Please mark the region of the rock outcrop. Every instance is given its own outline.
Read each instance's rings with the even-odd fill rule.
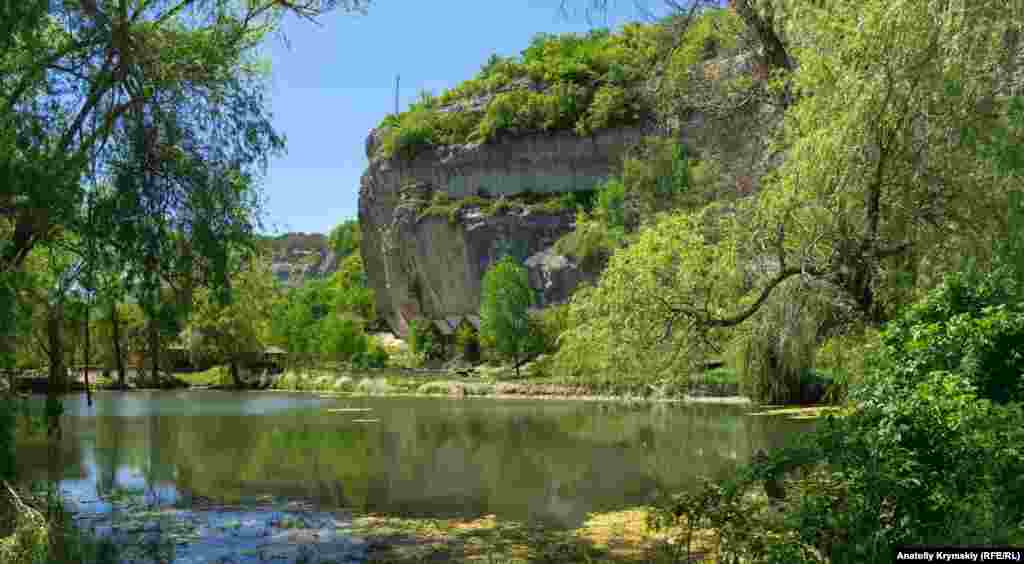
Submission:
[[[397,334],[406,334],[409,320],[474,314],[478,311],[482,278],[488,266],[504,252],[514,249],[530,270],[530,283],[538,292],[542,305],[564,301],[581,281],[594,279],[596,274],[583,272],[570,258],[558,256],[551,248],[555,240],[574,229],[574,214],[530,211],[514,206],[501,213],[484,214],[479,207],[466,207],[447,216],[423,213],[440,191],[447,199],[508,197],[522,194],[555,193],[590,189],[620,169],[623,155],[654,131],[650,124],[604,130],[583,138],[571,131],[541,132],[477,144],[430,147],[411,157],[380,158],[378,151],[384,129],[371,131],[365,145],[370,163],[361,180],[359,209],[364,267],[376,297],[378,311]],[[721,190],[744,194],[756,190],[759,177],[779,159],[766,151],[770,133],[781,120],[782,109],[759,95],[723,113],[720,106],[713,112],[686,111],[676,124],[690,157],[715,159]],[[730,74],[755,72],[749,55],[730,59]]]
[[[362,180],[359,206],[363,259],[369,282],[375,291],[378,311],[398,334],[406,334],[408,322],[418,317],[434,318],[478,313],[481,281],[486,269],[504,252],[514,251],[523,259],[549,250],[556,240],[573,229],[575,218],[573,212],[545,213],[511,207],[505,212],[484,215],[479,208],[468,207],[454,217],[421,216],[420,211],[439,190],[454,199],[468,196],[501,197],[527,193],[552,193],[591,189],[612,173],[627,149],[641,140],[645,132],[641,127],[606,131],[585,139],[568,132],[527,136],[494,143],[451,147],[425,152],[412,159],[375,159],[378,132],[372,132],[366,146],[371,163]],[[552,259],[537,262],[533,279],[543,301],[565,299],[573,289],[560,283],[576,283],[578,277],[566,274],[569,265],[551,270]]]
[[[264,240],[264,245],[268,248],[271,259],[271,270],[277,279],[288,286],[297,287],[309,280],[328,277],[338,269],[338,258],[330,248],[326,236],[318,233],[288,233]]]

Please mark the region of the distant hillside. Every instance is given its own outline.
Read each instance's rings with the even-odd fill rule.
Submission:
[[[271,268],[278,280],[290,286],[301,286],[305,281],[328,276],[337,270],[338,261],[336,256],[331,250],[327,236],[320,233],[307,233],[297,232],[273,236],[261,237],[259,245],[271,256]]]

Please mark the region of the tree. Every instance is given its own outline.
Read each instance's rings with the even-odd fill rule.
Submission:
[[[244,356],[262,353],[270,338],[270,320],[279,297],[277,283],[266,261],[255,258],[243,261],[230,280],[231,294],[230,300],[225,302],[208,288],[200,288],[194,295],[193,311],[187,330],[199,332],[202,336],[202,348],[209,354],[227,362],[235,386],[241,388],[243,384],[238,365]]]
[[[533,340],[529,320],[529,308],[534,304],[535,292],[529,285],[526,269],[506,256],[488,268],[483,279],[480,310],[481,322],[481,336],[494,342],[498,351],[512,357],[518,378],[521,358]]]
[[[339,224],[332,229],[329,235],[329,242],[332,249],[340,260],[354,253],[358,254],[360,248],[362,235],[358,220],[354,219],[350,219]]]
[[[149,127],[150,147],[165,160],[172,146],[181,154],[215,153],[259,155],[270,131],[262,103],[261,65],[254,52],[262,39],[277,29],[282,17],[290,12],[309,19],[339,4],[348,11],[366,8],[364,0],[263,0],[236,2],[109,0],[53,3],[34,0],[5,7],[0,72],[5,78],[0,85],[0,176],[4,181],[0,205],[15,227],[6,235],[0,259],[0,273],[16,268],[35,245],[53,234],[49,228],[72,221],[80,210],[75,208],[84,193],[80,180],[95,158],[106,162],[110,139],[123,136],[143,113],[151,123],[172,117],[180,123],[188,123],[189,142],[169,138]],[[250,136],[236,134],[254,126]]]
[[[860,322],[878,326],[914,295],[904,290],[929,288],[963,256],[991,257],[992,242],[1006,236],[1005,209],[1016,177],[998,173],[984,154],[1001,135],[1020,140],[1004,90],[1014,47],[1008,40],[1024,23],[1020,7],[1010,10],[996,0],[969,3],[887,1],[829,3],[826,10],[810,0],[792,1],[794,15],[785,21],[797,66],[790,78],[797,100],[787,111],[785,128],[776,146],[787,158],[765,181],[762,192],[731,205],[715,204],[692,213],[678,213],[641,233],[636,244],[614,255],[596,290],[573,297],[573,326],[563,360],[606,368],[658,359],[663,364],[695,364],[708,353],[719,351],[782,289],[796,284],[829,297],[840,308],[851,308]]]

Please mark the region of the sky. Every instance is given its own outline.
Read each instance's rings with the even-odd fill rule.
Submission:
[[[606,15],[588,19],[581,9],[588,0],[573,0],[577,7],[573,13],[561,13],[559,0],[373,0],[365,15],[333,11],[314,23],[293,18],[283,23],[286,42],[275,36],[263,46],[272,63],[271,106],[275,128],[287,138],[287,154],[271,161],[263,186],[265,194],[265,233],[302,232],[328,232],[334,225],[357,216],[359,180],[366,166],[365,137],[394,106],[395,76],[400,75],[400,108],[404,111],[423,89],[438,93],[474,76],[492,53],[504,56],[519,55],[536,33],[584,32],[595,27],[615,27],[643,16],[629,0],[624,0]]]

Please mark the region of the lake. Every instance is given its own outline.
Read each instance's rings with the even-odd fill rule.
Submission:
[[[474,517],[493,514],[496,518],[543,523],[564,528],[578,527],[590,512],[607,511],[649,502],[657,492],[679,490],[695,484],[697,476],[721,476],[758,449],[779,447],[814,423],[747,415],[747,408],[723,405],[646,404],[634,405],[569,400],[408,398],[327,398],[298,393],[200,391],[96,392],[91,409],[83,396],[66,396],[59,466],[60,485],[76,510],[102,516],[118,506],[118,492],[136,491],[154,506],[184,510],[207,505],[258,506],[267,500],[315,511],[348,510],[419,517]],[[27,443],[18,448],[22,477],[42,480],[53,476],[45,444]]]

